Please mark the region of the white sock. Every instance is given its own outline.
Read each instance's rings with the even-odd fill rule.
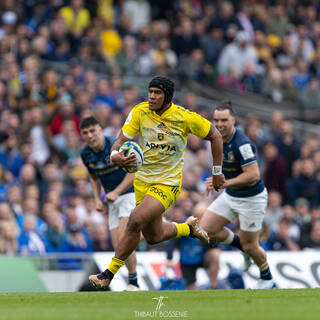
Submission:
[[[226,239],[220,242],[220,243],[224,244],[228,244],[232,243],[232,242],[234,238],[234,234],[230,229],[226,229],[229,233],[229,234]]]

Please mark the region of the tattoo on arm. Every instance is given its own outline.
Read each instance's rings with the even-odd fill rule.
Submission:
[[[211,125],[208,135],[203,139],[208,140],[213,140],[214,138],[214,132],[215,128],[211,123]]]

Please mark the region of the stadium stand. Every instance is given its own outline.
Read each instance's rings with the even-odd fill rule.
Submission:
[[[271,191],[280,193],[280,203],[276,206],[277,223],[266,222],[263,239],[269,249],[301,250],[310,247],[320,249],[319,224],[320,152],[318,123],[320,119],[320,25],[319,18],[320,6],[318,1],[224,1],[177,0],[173,1],[95,0],[46,1],[40,0],[2,0],[0,6],[0,252],[6,255],[42,255],[54,252],[75,252],[112,251],[107,227],[108,215],[95,210],[87,174],[79,158],[82,142],[79,135],[79,122],[83,117],[93,114],[100,120],[106,134],[116,136],[132,106],[145,99],[147,82],[154,74],[164,74],[175,79],[177,90],[174,100],[211,119],[211,109],[221,100],[230,99],[234,102],[241,126],[255,143],[260,153],[259,164]],[[186,216],[191,214],[194,204],[205,199],[202,192],[211,167],[208,146],[192,136],[188,144],[184,174],[183,190],[177,204]],[[270,166],[273,160],[269,145],[284,159],[287,167],[282,180],[270,180]],[[294,245],[277,246],[274,239],[287,227]],[[304,202],[305,212],[301,213],[298,203]],[[144,242],[139,245],[141,251],[149,249]],[[275,210],[270,198],[270,212]]]

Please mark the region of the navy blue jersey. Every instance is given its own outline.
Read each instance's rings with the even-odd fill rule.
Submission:
[[[81,150],[81,157],[84,164],[87,168],[91,176],[99,179],[106,193],[107,193],[115,189],[122,181],[126,173],[125,171],[114,164],[110,164],[110,151],[112,146],[116,139],[112,137],[104,137],[104,145],[102,149],[98,152],[96,152],[87,145]],[[133,187],[132,187],[123,193],[133,192]]]
[[[256,153],[256,149],[254,145],[244,133],[240,129],[235,128],[233,135],[230,140],[223,145],[223,173],[226,179],[231,179],[236,177],[243,172],[242,167],[257,162]],[[264,185],[261,179],[259,181],[249,185],[245,186],[238,187],[226,188],[226,192],[231,196],[238,197],[249,197],[258,194],[264,190]]]

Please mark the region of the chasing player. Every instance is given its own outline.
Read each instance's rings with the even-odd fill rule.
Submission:
[[[80,132],[83,139],[87,145],[82,149],[81,154],[82,161],[89,171],[92,189],[96,204],[97,211],[104,211],[105,203],[108,204],[109,217],[109,227],[113,246],[116,251],[119,244],[119,238],[124,231],[128,221],[130,214],[135,207],[135,198],[133,190],[133,184],[134,174],[126,174],[125,171],[110,162],[110,154],[112,145],[116,140],[111,137],[104,137],[99,122],[93,116],[83,119],[80,125]],[[136,259],[135,250],[126,258],[125,262],[129,273],[129,284],[126,291],[136,291],[140,289],[137,281],[136,264]],[[106,194],[103,202],[100,198],[101,184]]]
[[[210,238],[220,242],[236,247],[249,255],[260,269],[260,277],[258,284],[258,289],[270,289],[276,286],[271,274],[268,264],[265,251],[259,245],[259,236],[267,204],[268,194],[261,178],[255,153],[255,147],[244,133],[235,127],[235,115],[230,101],[222,104],[215,109],[213,115],[213,122],[215,126],[220,132],[223,138],[223,170],[226,180],[222,188],[226,188],[223,192],[207,209],[201,219],[200,226],[207,231]],[[224,226],[233,220],[237,215],[239,217],[240,227],[240,237]],[[212,182],[208,178],[207,183],[207,190],[212,192],[213,188]],[[251,260],[247,256],[247,269]]]
[[[124,142],[133,139],[139,133],[139,143],[144,153],[144,162],[142,167],[135,175],[134,186],[137,205],[130,216],[125,231],[121,237],[113,258],[107,269],[103,273],[89,276],[89,281],[97,288],[105,288],[109,285],[115,274],[120,268],[139,243],[141,231],[148,244],[155,244],[175,237],[190,236],[196,237],[205,243],[209,241],[207,233],[200,228],[195,217],[189,217],[185,223],[175,223],[164,221],[162,215],[176,200],[181,190],[182,172],[188,133],[192,133],[211,142],[211,148],[214,161],[212,181],[215,189],[221,188],[225,180],[222,171],[222,138],[220,134],[208,120],[173,103],[174,83],[166,77],[159,76],[152,79],[148,88],[148,100],[135,106],[128,116],[120,134],[117,140],[112,147],[111,160],[121,167],[134,167],[135,155],[124,156],[125,150],[118,152],[119,148]]]

